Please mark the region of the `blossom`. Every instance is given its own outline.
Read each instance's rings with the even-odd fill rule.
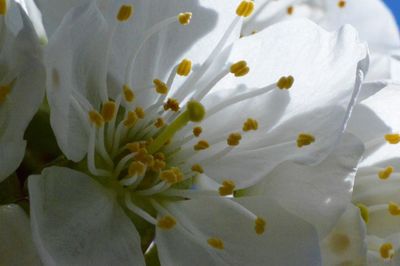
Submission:
[[[338,143],[346,125],[368,65],[366,46],[359,42],[354,28],[346,26],[335,33],[329,33],[307,20],[277,24],[256,35],[238,40],[242,19],[252,13],[254,6],[252,1],[216,3],[212,1],[140,2],[101,6],[93,2],[71,9],[51,36],[46,50],[47,94],[51,111],[51,123],[59,145],[66,157],[76,163],[73,169],[53,167],[29,178],[29,185],[33,236],[42,260],[48,265],[125,264],[144,265],[140,242],[145,250],[155,240],[161,264],[236,265],[260,265],[267,259],[272,263],[320,265],[318,234],[313,225],[286,210],[275,199],[264,196],[232,198],[236,191],[256,184],[283,161],[291,161],[303,164],[316,164],[325,159]]]
[[[28,17],[18,5],[12,1],[0,1],[0,20],[1,34],[0,45],[1,49],[0,58],[0,167],[0,181],[4,180],[8,176],[15,170],[23,159],[26,143],[23,138],[24,132],[28,124],[39,107],[44,95],[45,70],[41,60],[41,49],[34,30]]]

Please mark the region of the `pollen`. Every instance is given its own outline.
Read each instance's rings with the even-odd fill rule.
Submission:
[[[199,164],[194,164],[191,168],[192,171],[194,172],[201,173],[199,174],[204,173],[204,171],[201,165]]]
[[[200,150],[204,150],[208,148],[210,147],[208,146],[210,146],[208,142],[204,140],[200,140],[195,146],[194,144],[194,150],[198,151]]]
[[[301,133],[298,135],[297,142],[297,147],[301,148],[301,147],[310,145],[311,143],[315,142],[315,137],[313,135],[305,133]]]
[[[239,145],[241,138],[242,140],[242,135],[239,133],[231,133],[227,139],[227,144],[230,146],[235,146]]]
[[[205,116],[206,112],[204,107],[201,103],[192,100],[187,103],[187,110],[189,118],[190,121],[195,122],[201,122]]]
[[[89,118],[92,123],[98,127],[101,127],[104,123],[104,119],[102,115],[98,112],[94,110],[93,110],[89,112]]]
[[[123,22],[128,20],[132,15],[134,11],[133,6],[131,5],[122,5],[119,10],[117,16],[118,21]]]
[[[0,103],[3,103],[6,99],[8,95],[11,91],[11,84],[7,85],[0,86]]]
[[[161,170],[165,168],[166,166],[166,165],[165,161],[157,159],[155,159],[154,162],[153,166],[150,168],[154,171],[156,171],[156,172]]]
[[[138,119],[138,117],[136,113],[136,112],[129,111],[127,114],[127,115],[123,123],[125,127],[130,128],[132,128],[136,123]]]
[[[254,9],[254,1],[244,0],[238,6],[236,10],[236,14],[239,16],[243,17],[247,17],[251,15],[253,13]]]
[[[284,89],[290,89],[292,86],[294,82],[294,80],[293,76],[290,75],[286,77],[284,76],[282,77],[278,80],[277,85],[278,88],[283,90]]]
[[[243,61],[240,61],[231,65],[230,70],[231,73],[235,75],[233,76],[240,77],[245,76],[249,71],[250,70],[248,66],[246,61],[242,60]]]
[[[126,144],[126,148],[133,153],[135,153],[139,151],[141,147],[140,143],[138,142],[134,142]]]
[[[393,255],[393,245],[390,243],[385,243],[381,245],[380,250],[380,254],[383,259],[388,259],[392,257]]]
[[[219,187],[219,193],[221,196],[225,196],[232,195],[234,191],[235,187],[235,183],[231,180],[224,180],[221,187]]]
[[[359,203],[355,205],[359,208],[360,211],[360,214],[366,224],[368,224],[369,218],[369,214],[368,207],[366,205]]]
[[[104,103],[103,104],[101,112],[101,116],[102,115],[105,122],[108,122],[112,120],[113,119],[116,112],[116,106],[115,102],[111,101],[108,101]]]
[[[193,130],[193,134],[195,137],[199,137],[201,135],[202,131],[202,127],[198,126],[199,127],[194,127]]]
[[[134,158],[134,160],[138,161],[144,164],[149,167],[153,166],[154,162],[154,157],[150,154],[148,152],[146,149],[147,148],[141,148],[137,153]]]
[[[135,95],[133,91],[129,86],[125,84],[124,86],[123,84],[123,91],[124,97],[127,102],[131,102],[135,99]]]
[[[223,250],[224,248],[224,243],[221,239],[214,237],[213,238],[209,238],[207,241],[208,244],[212,247],[216,249],[218,249]]]
[[[186,13],[181,13],[178,15],[178,19],[179,23],[183,25],[187,25],[189,24],[192,17],[192,13],[190,12],[184,12]]]
[[[288,15],[292,15],[294,11],[294,7],[293,6],[289,6],[287,9],[287,13]]]
[[[158,220],[157,225],[160,228],[166,230],[171,229],[176,225],[176,221],[175,218],[169,215],[166,215]]]
[[[340,2],[339,0],[337,4],[339,8],[344,8],[346,5],[346,1],[342,0],[340,0]]]
[[[7,11],[7,0],[0,0],[0,15],[5,15]]]
[[[378,175],[380,179],[384,180],[388,179],[394,170],[395,169],[391,166],[389,166],[383,170],[378,172]]]
[[[255,225],[254,227],[256,234],[260,235],[264,233],[265,232],[266,222],[263,218],[257,217],[255,221]]]
[[[177,70],[177,74],[181,76],[188,76],[191,71],[192,67],[192,63],[191,61],[187,59],[183,59],[179,65],[178,66]]]
[[[141,162],[137,161],[133,161],[129,166],[128,171],[128,175],[130,176],[139,175],[141,176],[145,174],[146,170],[146,165]]]
[[[161,118],[157,118],[154,124],[154,125],[156,128],[160,128],[164,126],[165,124],[164,120]]]
[[[160,179],[170,184],[174,184],[181,181],[183,178],[183,176],[179,169],[175,167],[171,168],[171,169],[163,171],[160,175]]]
[[[393,202],[389,202],[388,206],[388,210],[391,215],[395,216],[399,216],[400,214],[400,207],[397,203]]]
[[[257,120],[251,119],[253,118],[248,118],[244,123],[242,129],[242,130],[246,132],[252,130],[257,130],[258,128],[258,124]]]
[[[145,113],[143,109],[144,108],[138,107],[136,107],[134,112],[135,112],[137,116],[139,119],[143,119],[145,117]]]
[[[162,94],[167,94],[168,92],[168,88],[166,84],[165,83],[158,79],[154,79],[153,82],[154,86],[155,84],[155,89],[157,93]]]
[[[169,98],[166,103],[164,103],[163,107],[165,111],[170,110],[172,110],[174,112],[178,112],[180,108],[179,106],[179,102],[175,99],[171,98]]]
[[[387,134],[384,136],[386,141],[390,144],[398,144],[400,141],[400,134],[394,133],[396,134]]]

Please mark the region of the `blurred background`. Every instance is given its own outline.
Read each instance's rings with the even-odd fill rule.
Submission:
[[[398,24],[400,27],[400,0],[384,0],[384,1],[389,7],[392,11],[392,12],[396,18]]]

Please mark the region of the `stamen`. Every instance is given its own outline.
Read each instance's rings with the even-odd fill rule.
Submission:
[[[197,151],[204,150],[210,147],[209,143],[208,142],[204,140],[200,140],[197,144],[195,144],[193,148]]]
[[[288,15],[292,15],[293,14],[294,8],[293,6],[289,6],[287,9],[287,13]]]
[[[169,215],[165,215],[158,220],[157,225],[160,228],[166,230],[172,229],[176,224],[176,222],[175,218]]]
[[[0,15],[6,15],[7,9],[7,0],[0,0]]]
[[[310,145],[311,143],[315,142],[315,137],[313,135],[305,133],[301,133],[298,135],[297,142],[297,146],[300,148],[304,146]]]
[[[154,124],[154,125],[156,128],[160,128],[164,126],[165,124],[164,120],[161,118],[157,118]]]
[[[107,101],[109,102],[103,103],[101,114],[105,122],[107,122],[111,121],[114,117],[116,110],[116,106],[115,102],[111,101]]]
[[[388,179],[394,170],[395,169],[391,166],[389,166],[383,170],[378,172],[378,175],[380,179],[384,180]]]
[[[132,142],[134,143],[130,143],[126,144],[126,148],[133,153],[134,153],[138,152],[141,147],[140,143],[138,142]]]
[[[224,244],[222,240],[218,238],[214,237],[207,239],[207,243],[212,247],[216,249],[218,249],[223,250],[224,248]]]
[[[123,123],[125,127],[130,128],[132,128],[136,123],[138,119],[138,117],[136,113],[136,112],[129,111],[127,114],[127,115]]]
[[[146,171],[146,165],[143,163],[139,161],[133,161],[129,166],[128,171],[128,175],[130,176],[132,176],[139,175],[137,176],[144,175]]]
[[[178,112],[180,108],[179,106],[179,102],[175,99],[171,98],[169,98],[165,104],[164,103],[163,107],[165,111],[170,110],[175,111],[173,112]]]
[[[241,17],[247,17],[251,15],[254,10],[254,1],[244,0],[238,6],[236,10],[236,14]]]
[[[136,109],[135,107],[135,112],[137,116],[139,119],[143,119],[145,117],[145,113],[143,109],[144,108],[138,107]]]
[[[395,216],[399,216],[400,214],[400,207],[397,203],[393,202],[389,202],[388,206],[388,210],[391,215]]]
[[[293,76],[291,76],[283,77],[285,76],[281,77],[277,83],[277,87],[280,89],[290,89],[292,86],[294,82],[294,80]]]
[[[184,12],[186,13],[181,13],[178,15],[178,19],[179,23],[183,25],[187,25],[189,24],[192,17],[192,13],[190,12]]]
[[[254,227],[256,234],[260,235],[264,233],[265,232],[266,222],[263,218],[257,217],[257,219],[255,221],[255,225]]]
[[[393,255],[393,245],[390,243],[385,243],[381,245],[380,250],[380,254],[383,259],[388,259],[392,257]]]
[[[194,164],[191,168],[192,171],[196,172],[201,174],[205,172],[204,171],[201,165],[199,164]]]
[[[359,203],[355,205],[360,209],[360,214],[366,224],[368,224],[369,218],[369,214],[368,207],[366,205]]]
[[[198,126],[198,127],[193,128],[193,134],[195,137],[199,137],[202,132],[202,127]]]
[[[101,114],[94,110],[93,110],[89,112],[89,118],[91,122],[99,128],[104,125],[104,119]]]
[[[248,66],[246,61],[242,60],[243,61],[240,61],[231,65],[230,70],[231,73],[234,74],[235,77],[241,77],[246,75],[249,71],[250,70]]]
[[[158,224],[157,223],[157,220],[146,212],[135,205],[132,201],[128,193],[126,193],[125,196],[125,204],[128,209],[142,218],[148,222],[154,225]]]
[[[120,8],[118,13],[117,16],[118,21],[123,22],[128,20],[132,15],[134,11],[133,6],[131,5],[122,5]]]
[[[400,141],[400,134],[395,133],[393,134],[386,134],[385,136],[385,140],[390,144],[398,144]]]
[[[171,169],[163,171],[160,175],[160,179],[172,185],[183,180],[183,176],[181,172],[178,168],[174,167],[171,168]]]
[[[257,120],[251,119],[253,118],[248,118],[244,124],[243,125],[242,130],[246,132],[252,130],[257,130],[258,128],[258,124]]]
[[[124,86],[123,84],[123,89],[124,99],[128,102],[132,102],[135,98],[134,92],[133,91],[129,86],[125,84]]]
[[[6,99],[8,95],[11,91],[11,84],[6,85],[0,86],[0,104],[4,102]],[[0,15],[1,13],[1,3],[0,5]]]
[[[87,165],[89,170],[93,175],[98,176],[111,176],[111,173],[108,171],[101,169],[97,169],[96,165],[95,164],[95,146],[96,132],[95,128],[92,128],[90,134],[88,145],[87,160]]]
[[[191,61],[187,59],[183,59],[179,65],[178,66],[176,73],[181,76],[188,76],[191,71],[192,67],[192,63]]]
[[[220,196],[225,196],[232,195],[236,186],[235,187],[235,183],[231,180],[224,180],[221,187],[219,187],[219,192]]]
[[[168,92],[168,88],[166,84],[160,80],[158,79],[154,79],[153,82],[154,83],[156,92],[160,94],[167,94]]]
[[[340,8],[344,8],[346,5],[346,1],[342,0],[340,0],[338,3],[338,7]]]
[[[230,134],[227,140],[227,144],[230,146],[235,146],[239,145],[240,141],[242,138],[241,134],[239,133],[233,133],[231,134]]]

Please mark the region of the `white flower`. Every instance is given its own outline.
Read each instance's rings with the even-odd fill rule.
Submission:
[[[45,71],[41,59],[41,49],[34,30],[28,18],[22,9],[12,1],[7,1],[1,0],[0,5],[0,103],[0,181],[4,180],[8,176],[15,170],[23,159],[26,143],[23,138],[24,132],[28,124],[39,107],[44,95]]]
[[[304,20],[279,24],[251,37],[238,40],[242,17],[251,13],[254,3],[250,1],[159,1],[135,1],[133,5],[110,4],[99,8],[95,2],[71,9],[51,37],[46,52],[48,98],[51,109],[51,123],[61,149],[70,160],[83,163],[75,166],[87,173],[56,167],[46,169],[41,175],[29,177],[33,234],[42,259],[48,265],[95,264],[105,265],[144,264],[139,244],[141,239],[145,249],[154,238],[162,265],[260,265],[267,261],[281,265],[320,265],[318,236],[313,226],[282,208],[275,200],[265,196],[230,199],[234,191],[256,184],[284,160],[313,165],[325,159],[339,141],[352,109],[367,67],[367,51],[351,27],[345,27],[336,33],[328,33],[312,23]],[[357,160],[358,149],[348,157]],[[353,170],[353,162],[346,172]]]

